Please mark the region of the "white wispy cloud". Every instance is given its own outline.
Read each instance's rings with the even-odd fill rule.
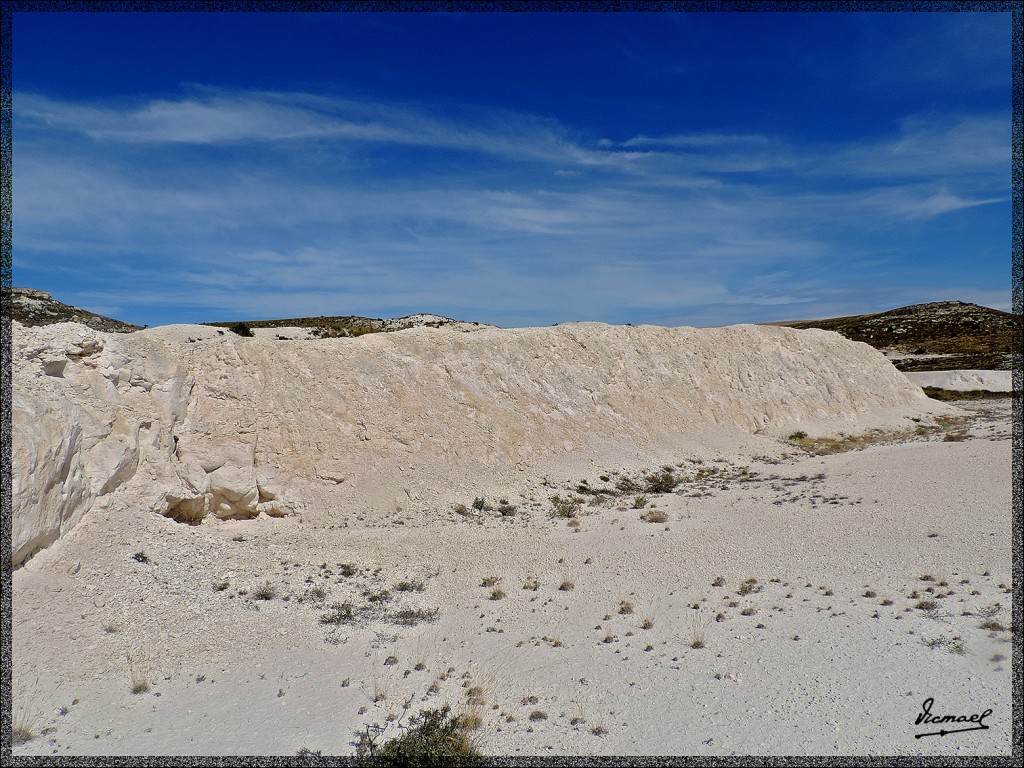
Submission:
[[[859,178],[889,179],[894,178],[908,179],[991,176],[1008,172],[1011,152],[1010,115],[968,115],[953,119],[931,115],[911,115],[900,121],[897,136],[880,138],[874,141],[841,145],[831,152],[823,153],[821,164],[809,170],[821,173]]]
[[[882,246],[863,237],[890,238],[907,222],[921,223],[1007,201],[1010,121],[993,115],[912,116],[874,140],[798,147],[790,140],[754,133],[721,131],[599,140],[549,119],[494,110],[445,109],[295,93],[238,92],[194,87],[183,97],[96,106],[19,93],[14,98],[14,175],[15,263],[41,270],[40,254],[52,254],[86,281],[98,262],[138,290],[88,293],[100,305],[214,308],[246,317],[331,313],[375,314],[427,310],[514,325],[560,312],[560,319],[606,316],[641,307],[656,321],[668,321],[682,305],[729,308],[734,320],[773,307],[814,307],[836,275],[812,266],[839,257],[847,270],[872,263]]]
[[[499,110],[476,111],[461,122],[437,118],[416,105],[398,105],[320,96],[305,93],[229,92],[206,88],[195,95],[175,100],[159,99],[136,105],[114,105],[103,107],[59,101],[29,93],[16,95],[14,110],[17,119],[34,122],[50,128],[82,134],[98,142],[141,144],[215,144],[273,142],[320,139],[394,144],[481,152],[510,157],[587,165],[618,163],[638,153],[597,153],[567,139],[563,128],[552,120]]]

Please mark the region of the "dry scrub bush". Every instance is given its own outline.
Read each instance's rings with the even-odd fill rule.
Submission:
[[[654,509],[650,509],[640,515],[640,519],[646,522],[653,523],[664,523],[668,521],[668,515],[663,511]]]
[[[469,734],[480,724],[480,717],[452,716],[450,706],[446,705],[440,709],[425,710],[411,717],[408,726],[400,724],[404,714],[391,724],[367,726],[358,736],[356,747],[356,765],[372,768],[415,766],[449,766],[456,768],[482,765],[483,755]],[[401,732],[399,736],[381,743],[381,739],[391,725]]]
[[[254,599],[266,601],[273,600],[278,594],[276,586],[270,582],[266,581],[254,589],[251,594]]]

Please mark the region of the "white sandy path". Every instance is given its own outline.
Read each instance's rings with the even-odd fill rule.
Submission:
[[[933,387],[956,391],[968,391],[977,390],[997,392],[1011,392],[1013,388],[1012,371],[972,370],[953,370],[943,371],[909,372],[905,374],[914,384],[923,387]]]
[[[86,521],[14,575],[14,653],[16,681],[40,677],[35,704],[54,730],[15,751],[22,754],[293,754],[302,747],[347,755],[355,729],[399,710],[401,696],[423,692],[449,666],[456,670],[427,701],[464,703],[463,672],[484,688],[482,745],[491,754],[1010,754],[1010,633],[981,630],[978,609],[1001,603],[997,619],[1009,624],[1010,542],[1010,445],[1004,419],[965,442],[918,442],[771,465],[732,460],[762,474],[755,483],[732,483],[708,496],[667,495],[654,500],[670,516],[668,527],[642,522],[635,510],[602,509],[584,517],[580,534],[535,512],[530,518],[333,528],[290,520],[259,520],[188,527],[114,508]],[[326,645],[316,608],[278,599],[260,604],[211,591],[211,583],[231,572],[232,589],[270,580],[298,594],[312,575],[340,597],[346,586],[318,576],[322,561],[381,567],[380,585],[421,576],[428,585],[411,602],[441,607],[440,622],[404,628],[386,624],[342,631],[343,643]],[[915,740],[914,719],[927,696],[943,714],[992,711],[988,731]],[[123,653],[133,647],[159,654],[152,693],[130,695]],[[931,615],[914,608],[925,571],[947,580],[953,591]],[[721,610],[725,620],[709,624],[705,649],[688,648],[690,616],[712,617]],[[927,647],[922,640],[960,636],[966,653]],[[508,597],[490,601],[481,580],[499,575]],[[595,479],[599,469],[583,458],[566,480]],[[763,591],[739,597],[739,583],[754,576]],[[541,580],[538,592],[519,588],[528,574]],[[155,562],[143,566],[130,558],[142,548]],[[372,702],[374,685],[388,689],[387,700]],[[634,614],[616,613],[622,599],[635,603]],[[576,583],[572,592],[556,588],[567,577]],[[547,712],[546,720],[530,721],[533,710]],[[721,589],[710,586],[718,574],[728,581]],[[411,670],[419,657],[428,669]]]

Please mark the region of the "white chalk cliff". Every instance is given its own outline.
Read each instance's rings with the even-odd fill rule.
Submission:
[[[145,514],[159,514],[185,521],[289,514],[311,505],[322,512],[343,503],[376,501],[381,487],[399,488],[410,501],[443,498],[445,486],[463,473],[489,467],[539,466],[546,458],[614,444],[650,449],[697,443],[723,435],[853,432],[948,408],[929,400],[876,350],[826,331],[748,325],[709,329],[611,326],[588,322],[547,328],[483,329],[471,332],[424,328],[345,339],[288,341],[244,337],[206,326],[168,326],[125,334],[104,333],[73,323],[28,328],[13,322],[13,565],[55,541],[91,511],[118,500]]]

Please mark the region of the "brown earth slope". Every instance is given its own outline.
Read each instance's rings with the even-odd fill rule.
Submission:
[[[849,339],[867,343],[884,352],[900,371],[953,370],[957,369],[1012,370],[1011,352],[1013,348],[1014,324],[1021,322],[1013,314],[970,303],[950,301],[913,305],[878,313],[817,320],[780,322],[775,324],[799,329],[818,328],[835,331]]]

